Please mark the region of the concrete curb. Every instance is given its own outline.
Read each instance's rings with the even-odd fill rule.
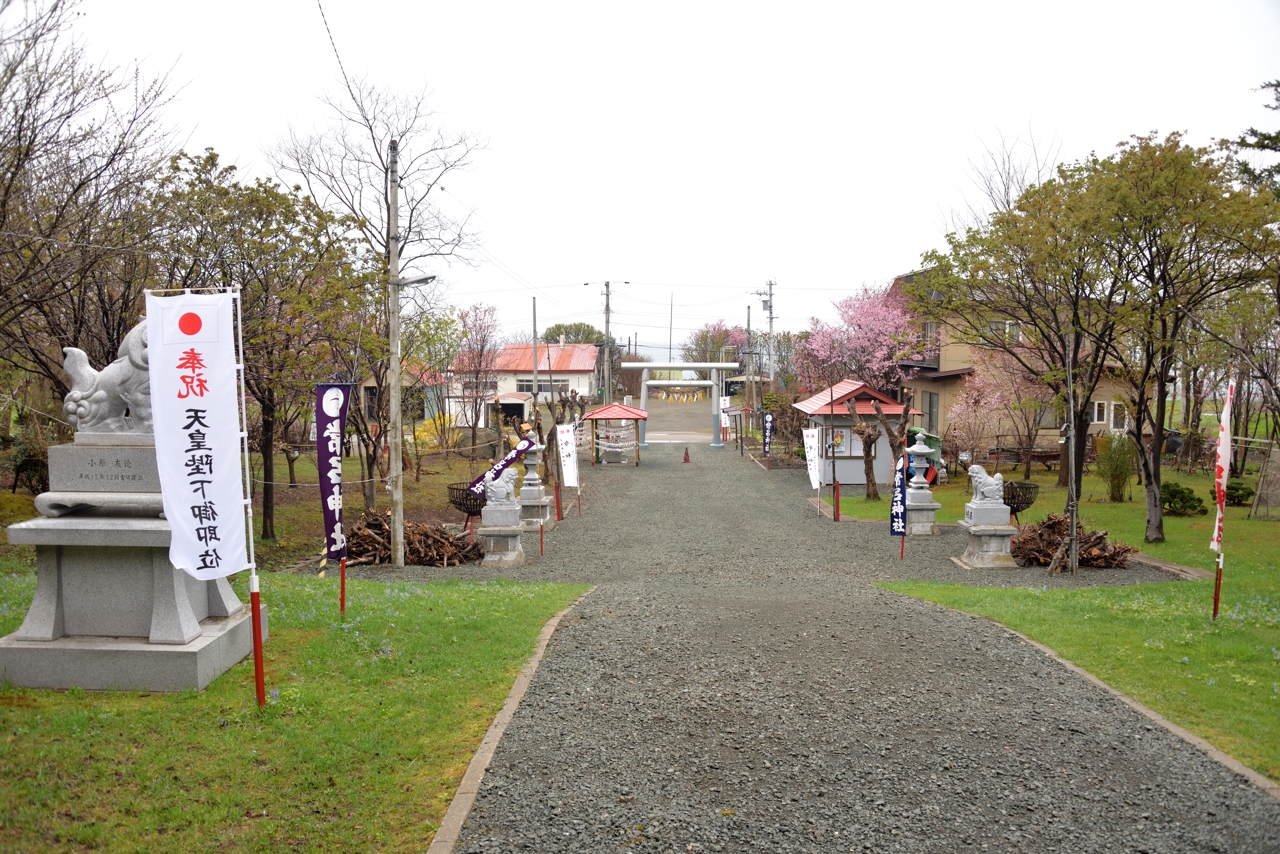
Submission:
[[[486,770],[507,727],[512,719],[538,668],[550,639],[562,619],[597,588],[593,586],[567,607],[548,620],[539,634],[535,651],[517,677],[502,708],[491,724],[472,758],[456,793],[428,849],[426,854],[452,854],[457,843],[463,826],[473,806]]]
[[[1198,749],[1230,771],[1244,777],[1275,800],[1280,803],[1280,784],[1252,769],[1146,706],[1106,683],[1093,674],[1058,654],[1052,649],[989,617],[969,614],[991,623],[1023,641],[1108,693],[1155,724],[1160,726]],[[938,607],[964,614],[969,613],[930,602]]]

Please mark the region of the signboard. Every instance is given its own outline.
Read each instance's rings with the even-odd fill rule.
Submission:
[[[218,579],[250,567],[247,548],[238,379],[232,294],[160,296],[147,293],[148,358],[156,457],[165,514],[172,531],[169,557],[174,566],[201,580]]]
[[[730,428],[730,418],[727,411],[731,406],[731,397],[727,396],[720,396],[720,412],[721,428]]]
[[[803,441],[807,466],[812,488],[820,489],[821,465],[820,428],[802,430]]]
[[[319,470],[320,490],[326,540],[326,558],[340,559],[346,556],[346,542],[343,529],[342,512],[343,505],[342,470],[345,425],[350,399],[351,384],[323,384],[316,387],[317,462]]]
[[[763,417],[763,432],[762,447],[764,456],[769,457],[773,433],[775,416],[771,413],[765,413]]]
[[[485,496],[485,476],[490,476],[494,481],[511,465],[521,456],[534,447],[535,442],[527,437],[521,439],[515,447],[499,460],[488,470],[470,484],[467,489],[474,494],[480,496]]]
[[[579,487],[576,424],[563,424],[556,427],[558,447],[562,472],[565,486],[570,487]]]
[[[895,466],[891,505],[890,528],[891,536],[906,537],[906,519],[905,515],[906,495],[906,457],[904,453],[898,460]]]

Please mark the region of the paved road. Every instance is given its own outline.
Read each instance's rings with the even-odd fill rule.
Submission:
[[[656,443],[681,443],[709,445],[711,440],[712,414],[712,402],[708,399],[693,403],[675,403],[651,398],[648,403],[649,420],[647,425],[646,441]]]
[[[963,550],[959,534],[910,540],[905,564],[883,525],[835,525],[812,515],[803,471],[765,472],[733,453],[691,447],[692,464],[681,464],[682,446],[664,445],[645,454],[643,466],[588,469],[584,518],[572,517],[547,537],[548,555],[515,572],[521,578],[589,581],[599,586],[563,624],[498,750],[457,849],[466,852],[645,851],[828,851],[1280,852],[1280,803],[993,624],[875,588],[870,581],[900,575],[945,579],[962,572],[946,558]],[[995,575],[1007,583],[1042,583],[1039,570]]]

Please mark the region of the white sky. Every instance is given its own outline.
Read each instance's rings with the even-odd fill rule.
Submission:
[[[921,253],[942,245],[950,212],[975,193],[968,165],[1003,136],[1057,143],[1064,161],[1107,152],[1132,133],[1184,131],[1195,144],[1237,135],[1249,126],[1280,127],[1258,85],[1280,77],[1280,3],[1270,0],[1031,3],[1023,2],[810,3],[452,3],[325,0],[325,10],[347,71],[390,88],[430,86],[439,124],[488,138],[471,171],[446,181],[445,203],[476,210],[483,251],[473,269],[456,263],[436,269],[456,305],[497,304],[507,333],[530,329],[531,297],[538,296],[538,327],[578,320],[604,326],[602,281],[613,281],[613,332],[622,342],[636,335],[645,352],[666,359],[669,299],[675,298],[674,345],[703,323],[720,319],[761,328],[764,320],[756,290],[775,279],[776,328],[798,330],[859,284],[878,284],[918,267]],[[170,71],[179,95],[167,114],[188,151],[211,146],[248,176],[269,173],[264,152],[293,124],[307,130],[330,120],[317,98],[341,83],[315,0],[225,0],[215,5],[153,0],[84,0],[80,30],[93,55],[155,74]]]

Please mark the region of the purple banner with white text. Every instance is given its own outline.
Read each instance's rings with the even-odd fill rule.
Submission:
[[[326,558],[340,559],[346,557],[346,543],[342,518],[343,498],[342,467],[346,420],[352,384],[322,384],[316,386],[316,445],[322,507],[326,537]]]

